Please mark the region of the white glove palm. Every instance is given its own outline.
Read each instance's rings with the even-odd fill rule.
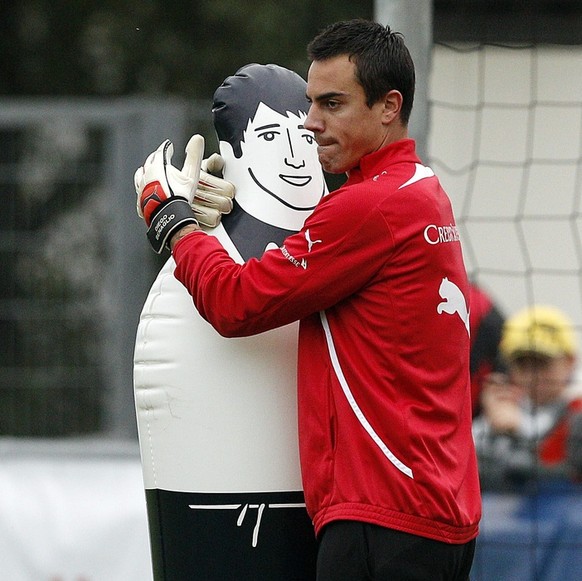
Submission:
[[[224,165],[224,160],[219,154],[215,153],[208,158],[202,161],[198,185],[191,205],[196,215],[197,219],[201,224],[211,227],[217,226],[221,219],[222,214],[227,214],[232,210],[235,191],[234,185],[229,182],[217,176],[222,173]]]

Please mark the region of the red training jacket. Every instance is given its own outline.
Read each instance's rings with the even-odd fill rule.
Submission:
[[[420,163],[411,139],[401,140],[363,158],[344,186],[323,198],[300,232],[287,238],[282,246],[242,265],[234,263],[215,238],[198,231],[183,238],[175,247],[176,277],[188,288],[201,315],[225,336],[252,335],[299,319],[298,393],[300,454],[306,505],[317,532],[333,520],[358,520],[449,543],[464,543],[477,536],[481,507],[476,458],[471,433],[471,401],[469,371],[469,290],[457,229],[449,199],[431,170]]]

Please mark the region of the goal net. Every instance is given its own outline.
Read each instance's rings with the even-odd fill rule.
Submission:
[[[462,236],[466,263],[470,275],[487,288],[507,314],[529,304],[542,303],[554,305],[566,311],[578,327],[582,321],[581,280],[582,257],[580,203],[582,192],[582,47],[543,46],[522,48],[495,46],[453,46],[436,45],[431,80],[431,128],[428,147],[432,166],[440,177],[453,202]]]

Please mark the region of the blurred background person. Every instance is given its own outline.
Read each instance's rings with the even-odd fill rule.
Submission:
[[[507,374],[493,373],[484,380],[481,396],[482,413],[474,420],[473,431],[478,457],[482,489],[505,490],[520,488],[528,483],[549,479],[578,479],[582,473],[582,396],[574,381],[577,351],[574,329],[568,317],[558,309],[548,306],[533,306],[517,313],[508,319],[503,328],[500,351],[507,365]]]
[[[505,367],[499,349],[505,317],[490,295],[482,288],[472,282],[470,286],[470,329],[471,333],[470,354],[470,365],[473,418],[481,412],[481,392],[485,378],[494,372],[505,372]]]

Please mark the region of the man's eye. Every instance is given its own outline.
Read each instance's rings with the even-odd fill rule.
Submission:
[[[275,139],[276,135],[279,135],[279,133],[274,131],[270,131],[263,133],[259,134],[259,137],[264,139],[266,141],[272,141]]]
[[[338,108],[340,104],[338,101],[329,100],[331,101],[327,101],[327,108],[332,110]]]

